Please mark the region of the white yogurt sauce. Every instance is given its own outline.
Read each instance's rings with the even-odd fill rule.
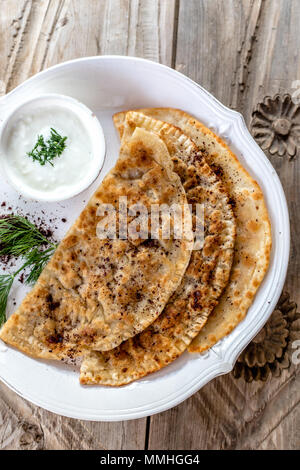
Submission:
[[[31,189],[54,193],[61,193],[64,188],[77,185],[87,173],[93,158],[90,138],[79,118],[73,113],[62,107],[56,106],[52,107],[40,108],[20,116],[12,126],[7,141],[5,156],[7,171],[13,179],[15,184],[19,181]],[[51,128],[55,129],[62,137],[67,136],[66,147],[60,156],[55,157],[52,161],[53,166],[48,162],[43,166],[26,154],[34,148],[39,135],[43,135],[45,142],[50,136]]]

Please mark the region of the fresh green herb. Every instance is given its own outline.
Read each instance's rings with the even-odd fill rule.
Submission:
[[[15,274],[9,274],[7,275],[0,275],[0,327],[6,320],[6,309],[9,293],[13,283],[15,276]]]
[[[25,278],[26,284],[34,284],[37,280],[43,269],[55,251],[57,244],[51,242],[40,232],[36,226],[23,217],[19,216],[11,216],[0,220],[0,255],[7,254],[17,256],[21,255],[24,259],[24,263],[18,270],[13,273],[0,275],[0,325],[5,322],[6,318],[5,311],[6,313],[7,302],[10,290],[17,275],[26,268],[30,269],[29,273]],[[43,247],[48,244],[48,248]]]
[[[25,280],[26,284],[32,285],[37,281],[42,271],[54,253],[56,246],[54,245],[43,251],[37,248],[35,248],[28,252],[25,257],[25,262],[22,268],[30,267],[30,272]]]
[[[4,255],[4,254],[16,256],[24,255],[33,248],[40,245],[49,243],[48,239],[40,232],[36,226],[24,217],[17,215],[9,216],[0,220],[0,255]]]
[[[27,153],[27,156],[32,157],[33,161],[37,161],[43,166],[48,162],[53,166],[52,160],[57,157],[61,156],[66,147],[66,143],[67,137],[62,137],[55,129],[51,128],[51,133],[50,138],[45,142],[44,135],[39,135],[36,143],[32,151]]]

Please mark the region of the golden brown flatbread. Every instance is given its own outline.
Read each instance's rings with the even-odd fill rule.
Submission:
[[[228,196],[221,182],[207,164],[204,157],[189,137],[173,126],[147,117],[140,113],[130,112],[126,116],[126,128],[122,143],[128,136],[127,131],[133,132],[139,127],[156,134],[164,141],[172,158],[174,170],[180,177],[186,191],[188,202],[193,205],[194,210],[197,203],[205,205],[204,220],[205,237],[204,245],[193,251],[190,263],[179,287],[170,299],[162,314],[144,331],[123,343],[113,350],[101,353],[91,352],[85,356],[81,368],[80,380],[82,384],[98,384],[116,386],[123,385],[162,368],[181,355],[205,323],[217,300],[228,280],[233,257],[233,251],[235,236],[235,222]],[[194,230],[197,222],[197,216],[193,210],[193,224]]]
[[[236,218],[237,224],[237,235],[235,247],[235,253],[232,270],[229,282],[218,303],[202,330],[189,347],[190,352],[201,352],[205,351],[231,332],[245,316],[262,281],[268,268],[272,241],[270,222],[267,209],[262,191],[258,184],[242,166],[237,158],[231,151],[224,141],[192,116],[180,110],[167,108],[154,108],[142,110],[147,115],[168,122],[178,127],[195,142],[198,147],[205,153],[205,157],[208,163],[220,177],[229,194]],[[120,122],[116,125],[123,125],[123,116],[119,113]]]
[[[108,350],[118,346],[121,342],[142,331],[157,318],[171,295],[178,286],[190,260],[192,229],[190,212],[186,219],[186,225],[181,239],[168,240],[167,250],[163,239],[153,240],[147,238],[109,239],[99,239],[96,233],[98,224],[105,216],[96,214],[102,204],[111,204],[119,212],[119,196],[127,196],[128,207],[142,202],[149,212],[153,194],[158,204],[178,204],[183,210],[188,201],[178,175],[172,171],[173,164],[165,144],[157,135],[137,128],[123,144],[116,165],[106,177],[64,239],[61,243],[33,289],[26,297],[20,306],[1,329],[0,338],[7,343],[34,357],[57,359],[79,356],[87,348]]]

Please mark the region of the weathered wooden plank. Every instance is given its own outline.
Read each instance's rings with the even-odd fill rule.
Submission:
[[[245,63],[251,55],[251,39],[260,15],[261,5],[261,0],[248,0],[241,2],[237,0],[222,1],[192,0],[188,2],[180,2],[176,62],[176,69],[184,73],[199,83],[225,104],[231,106],[236,100],[236,96],[243,85],[242,81],[246,70]]]
[[[300,420],[300,409],[299,405],[292,410],[294,416],[292,421],[289,415],[283,418],[274,429],[271,430],[269,434],[263,439],[258,448],[262,450],[279,449],[283,449],[292,450],[299,449],[300,435],[300,428],[299,424]]]
[[[79,57],[103,54],[127,54],[144,57],[170,65],[172,58],[173,25],[175,8],[175,0],[82,0],[0,0],[1,13],[0,18],[0,94],[8,92],[31,75],[47,67],[62,61]],[[145,419],[121,423],[92,423],[60,417],[32,405],[15,394],[1,384],[0,389],[0,449],[7,449],[104,449],[144,449],[146,423]]]
[[[242,112],[249,126],[254,108],[265,96],[288,92],[293,93],[292,85],[294,80],[300,79],[300,38],[297,32],[300,16],[300,3],[293,0],[248,0],[241,2],[237,0],[191,0],[180,3],[176,60],[176,68],[198,82],[225,104]],[[246,384],[243,379],[235,380],[231,374],[214,380],[194,396],[176,408],[160,415],[154,416],[151,421],[149,448],[171,449],[270,448],[299,448],[300,443],[299,402],[299,367],[285,372],[280,379],[273,378],[265,384],[259,383]],[[300,215],[299,205],[300,177],[299,157],[291,161],[276,155],[270,158],[281,179],[287,196],[292,224],[292,244],[289,270],[286,285],[292,299],[300,303],[299,278],[299,235]]]
[[[139,56],[171,65],[172,54],[173,27],[175,7],[175,0],[108,0],[6,0],[1,2],[0,33],[0,78],[4,83],[1,89],[8,91],[36,72],[60,62],[75,58],[102,54],[114,54]]]
[[[145,438],[145,419],[118,423],[98,423],[66,418],[53,414],[33,405],[19,397],[5,386],[0,383],[0,449],[24,449],[28,450],[35,449],[143,449]]]
[[[300,375],[295,373],[285,373],[281,380],[272,379],[265,384],[261,383],[246,384],[242,379],[235,380],[231,374],[223,377],[217,378],[188,400],[177,407],[164,413],[152,417],[151,421],[149,449],[253,449],[266,448],[267,443],[279,449],[299,449],[299,391]],[[287,433],[282,432],[282,422],[288,431]]]

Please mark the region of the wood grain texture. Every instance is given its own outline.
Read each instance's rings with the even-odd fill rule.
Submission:
[[[96,0],[1,0],[0,35],[0,78],[2,82],[2,93],[8,92],[27,78],[41,70],[57,63],[79,57],[108,54],[130,55],[139,56],[171,65],[172,55],[173,29],[175,9],[175,0]]]
[[[292,82],[300,78],[300,37],[296,30],[299,26],[300,2],[289,0],[229,0],[225,1],[190,0],[180,3],[176,60],[176,68],[197,81],[226,105],[242,112],[249,127],[253,109],[265,96],[277,93],[293,93]],[[260,383],[247,384],[241,379],[235,380],[231,374],[216,379],[184,403],[172,410],[151,419],[149,448],[172,449],[265,449],[269,448],[295,449],[300,447],[300,423],[299,419],[300,381],[299,367],[285,372],[280,379],[271,378],[266,384]],[[299,158],[292,161],[274,155],[271,160],[279,175],[285,190],[289,206],[292,225],[292,245],[290,262],[286,285],[292,299],[300,303],[299,276],[299,237],[300,215],[299,205],[300,173]]]
[[[0,0],[0,95],[8,92],[30,76],[50,66],[63,61],[79,57],[103,54],[115,54],[140,56],[171,65],[175,0],[95,0]],[[120,423],[93,423],[64,418],[45,411],[28,403],[1,384],[0,389],[0,449],[143,449],[145,444],[146,419]]]
[[[44,410],[31,404],[14,393],[5,386],[0,383],[0,449],[6,450],[21,449],[27,450],[40,449],[100,449],[143,449],[145,441],[145,419],[115,423],[101,423],[89,422],[62,417]]]
[[[31,75],[58,62],[78,57],[101,54],[120,54],[141,56],[173,66],[201,84],[225,104],[242,112],[249,127],[254,108],[265,96],[277,93],[294,93],[293,82],[300,79],[300,0],[5,0],[0,0],[0,95],[12,89]],[[295,449],[300,447],[299,367],[292,367],[278,379],[272,378],[266,383],[245,383],[243,379],[235,380],[231,374],[216,379],[178,407],[150,418],[149,440],[147,440],[145,419],[121,423],[92,423],[60,417],[32,405],[0,384],[0,449],[142,449],[145,445],[151,449]],[[299,205],[300,177],[299,158],[292,161],[274,155],[271,160],[279,174],[288,199],[292,225],[291,257],[286,286],[292,297],[300,306],[299,272],[300,268],[299,241],[300,214]]]

